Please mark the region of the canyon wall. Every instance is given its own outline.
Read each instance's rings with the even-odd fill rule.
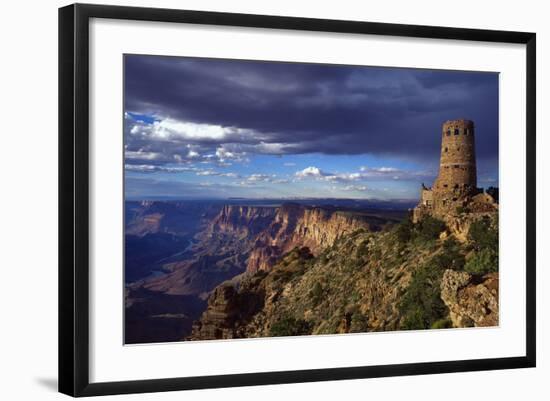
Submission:
[[[317,254],[321,250],[331,245],[340,237],[362,228],[368,230],[372,225],[359,215],[341,211],[319,208],[310,208],[292,204],[287,204],[280,207],[271,223],[256,239],[254,248],[250,255],[247,266],[247,272],[270,269],[282,255],[297,247],[308,247],[313,254]]]
[[[199,294],[203,297],[220,283],[244,272],[252,273],[259,270],[268,270],[285,254],[297,247],[308,247],[314,255],[331,245],[340,237],[360,229],[379,228],[385,219],[375,220],[376,224],[369,223],[366,216],[329,208],[308,207],[296,204],[284,204],[280,207],[228,205],[224,206],[197,237],[198,241],[190,251],[192,257],[164,266],[172,272],[165,276],[154,278],[142,285],[149,290],[172,294],[185,295]]]

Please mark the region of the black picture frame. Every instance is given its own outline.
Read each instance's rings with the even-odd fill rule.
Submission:
[[[536,265],[535,254],[536,218],[535,189],[536,71],[536,34],[532,33],[380,23],[194,11],[79,4],[59,8],[59,311],[59,391],[72,396],[87,396],[227,387],[412,375],[534,367],[536,363],[536,324],[535,295]],[[524,44],[526,48],[526,149],[527,153],[526,234],[526,355],[515,357],[388,365],[222,375],[94,383],[89,382],[89,268],[88,264],[89,248],[89,134],[88,130],[89,90],[88,68],[89,54],[89,23],[91,18],[150,21],[245,27],[377,35]]]

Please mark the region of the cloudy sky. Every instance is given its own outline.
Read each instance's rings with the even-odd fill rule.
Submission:
[[[319,197],[343,198],[417,199],[421,182],[430,185],[437,174],[441,126],[448,119],[467,118],[475,121],[479,187],[498,186],[498,73],[488,73],[289,63],[127,55],[125,59],[125,105],[124,122],[126,199],[163,198],[222,198],[233,197],[266,198]]]

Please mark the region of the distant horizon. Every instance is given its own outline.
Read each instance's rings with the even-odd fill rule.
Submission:
[[[244,200],[271,200],[290,201],[294,200],[305,201],[325,200],[327,201],[331,200],[340,201],[356,201],[367,202],[371,201],[384,202],[418,202],[418,198],[394,198],[390,199],[370,198],[325,197],[290,197],[286,198],[280,197],[243,197],[211,198],[195,198],[171,196],[149,196],[144,198],[132,197],[126,197],[125,201],[142,201],[153,200],[157,201],[164,200],[177,200],[202,201],[200,200],[209,201],[218,201],[229,200],[233,201]]]

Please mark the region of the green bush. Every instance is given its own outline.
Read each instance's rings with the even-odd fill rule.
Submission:
[[[427,216],[418,223],[416,225],[417,236],[421,239],[427,241],[438,239],[440,234],[447,228],[444,222],[436,218],[429,216]]]
[[[412,238],[412,234],[414,226],[412,222],[409,218],[407,218],[400,223],[396,225],[395,231],[396,237],[399,242],[403,244],[408,242]]]
[[[330,260],[329,255],[330,248],[325,248],[322,253],[318,256],[318,260],[323,264],[325,264]]]
[[[448,315],[448,311],[440,296],[440,286],[443,270],[432,261],[416,271],[398,306],[402,317],[401,324],[401,329],[425,329],[429,328],[437,321],[444,318]]]
[[[468,234],[468,238],[475,250],[480,250],[486,248],[490,249],[498,253],[498,229],[495,227],[493,227],[488,219],[481,219],[483,220],[478,220],[471,224]]]
[[[419,305],[414,307],[410,308],[401,323],[401,329],[408,330],[413,330],[422,329],[426,328],[425,325],[424,311]]]
[[[431,329],[440,329],[451,328],[453,327],[452,322],[450,319],[446,318],[445,319],[441,319],[436,321],[431,325]]]
[[[355,312],[352,314],[350,328],[349,332],[352,333],[356,333],[367,332],[368,330],[368,320],[367,316],[364,315],[359,312]]]
[[[357,249],[357,257],[363,259],[367,257],[368,255],[368,246],[369,242],[370,241],[366,240],[360,243]]]
[[[498,231],[497,227],[492,225],[488,219],[483,219],[472,223],[469,230],[468,237],[471,245],[475,253],[469,258],[464,267],[467,272],[474,274],[484,274],[498,271]]]
[[[480,250],[475,252],[473,256],[468,259],[464,266],[464,270],[472,274],[484,274],[492,272],[498,272],[498,254],[493,250],[489,248],[484,248]]]
[[[456,209],[456,213],[460,215],[461,214],[468,213],[470,212],[470,208],[467,206],[458,206]]]
[[[284,317],[272,325],[270,331],[270,336],[294,336],[311,334],[312,327],[308,322],[302,319],[296,319],[293,317]]]
[[[443,252],[436,255],[431,259],[430,263],[435,266],[439,267],[441,269],[445,269],[462,270],[464,266],[465,262],[465,258],[461,251],[460,244],[453,238],[448,238],[443,244]]]
[[[322,300],[324,295],[324,290],[320,283],[316,282],[313,287],[309,292],[309,296],[314,306],[318,305]]]

